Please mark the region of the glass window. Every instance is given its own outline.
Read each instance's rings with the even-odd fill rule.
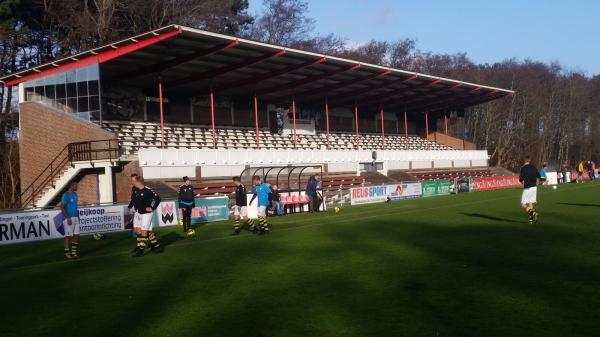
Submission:
[[[52,99],[52,101],[55,97],[55,86],[53,85],[46,85],[45,88],[45,95],[48,99]]]
[[[84,96],[88,96],[88,93],[87,82],[78,82],[77,85],[77,96],[81,97]]]
[[[84,97],[79,97],[78,100],[78,104],[77,111],[80,112],[84,112],[89,111],[89,106],[88,97],[86,96]]]
[[[66,81],[67,83],[71,83],[76,82],[76,72],[74,71],[70,71],[66,72]]]
[[[67,112],[73,113],[80,118],[86,119],[90,119],[90,111],[93,111],[95,116],[99,115],[100,103],[99,65],[95,64],[86,67],[42,77],[24,82],[25,92],[24,100],[41,102]]]
[[[89,99],[89,109],[90,111],[99,110],[99,96],[90,96]]]
[[[99,90],[98,81],[96,80],[94,81],[89,81],[88,84],[89,95],[97,95],[99,94]]]
[[[65,98],[66,98],[66,88],[64,83],[59,83],[61,84],[57,84],[55,87],[56,98],[60,99]]]
[[[37,86],[33,89],[35,90],[35,94],[41,96],[45,95],[44,94],[44,87],[42,86]]]
[[[68,112],[77,112],[77,98],[68,98],[67,101],[67,108]]]
[[[77,90],[76,83],[67,83],[67,97],[77,97]]]
[[[76,82],[85,82],[88,80],[87,77],[87,68],[80,68],[76,70]]]

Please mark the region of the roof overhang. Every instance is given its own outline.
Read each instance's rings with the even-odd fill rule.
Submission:
[[[327,97],[330,104],[344,105],[356,103],[365,108],[382,106],[386,108],[417,112],[434,112],[471,106],[514,94],[509,90],[381,66],[248,40],[175,25],[166,27],[9,75],[0,79],[4,85],[11,86],[27,80],[96,63],[101,64],[101,77],[104,86],[111,83],[149,88],[153,88],[160,77],[165,91],[180,91],[198,95],[208,93],[211,88],[218,94],[234,96],[246,96],[256,93],[263,102],[288,104],[292,96],[299,102],[310,103],[323,102]]]

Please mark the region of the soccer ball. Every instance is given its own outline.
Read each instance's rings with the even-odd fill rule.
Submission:
[[[555,189],[556,191],[557,187],[556,184],[555,186],[554,184],[553,189]]]
[[[342,210],[338,207],[335,207],[334,210],[335,213],[338,213]]]
[[[196,237],[196,233],[194,229],[190,229],[186,232],[186,236],[189,238],[191,238]]]
[[[97,241],[102,240],[104,237],[104,235],[99,233],[95,233],[94,235],[93,233],[93,239]]]

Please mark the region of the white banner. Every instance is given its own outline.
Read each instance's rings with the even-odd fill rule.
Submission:
[[[42,211],[34,211],[14,213],[0,214],[0,245],[51,239],[63,238],[64,232],[63,222],[64,217],[59,210],[44,210]],[[81,235],[86,235],[105,232],[119,231],[124,229],[124,221],[123,206],[113,206],[87,207],[79,209]]]
[[[389,185],[390,195],[391,200],[409,199],[418,198],[422,197],[422,188],[421,183],[417,182],[418,183],[404,183],[393,185]]]
[[[157,222],[159,227],[167,226],[171,226],[178,225],[178,211],[175,201],[169,202],[161,202],[158,206],[156,210],[156,214]]]
[[[378,186],[360,187],[355,188],[351,188],[351,205],[369,204],[372,203],[385,202],[388,197],[388,185],[382,185]]]
[[[124,212],[122,206],[101,206],[99,207],[87,207],[79,209],[80,223],[80,231],[81,235],[115,231],[120,231],[124,229]],[[64,235],[64,231],[60,233]]]
[[[558,183],[558,173],[556,172],[547,172],[546,176],[546,180],[545,184],[550,185],[557,185]]]
[[[0,245],[43,240],[58,238],[63,237],[57,230],[53,220],[56,215],[61,213],[57,210],[40,211],[0,214]]]

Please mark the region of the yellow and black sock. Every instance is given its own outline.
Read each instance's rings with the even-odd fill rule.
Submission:
[[[70,251],[71,255],[75,256],[78,255],[78,242],[73,242],[71,243],[71,247]]]
[[[160,245],[160,243],[153,232],[149,232],[148,237],[149,242],[151,247],[152,248],[154,249],[159,247]]]
[[[249,230],[254,230],[256,226],[255,227],[254,219],[247,219],[246,222],[247,225]]]
[[[239,231],[240,229],[240,223],[239,219],[235,219],[237,220],[234,220],[234,229],[235,231]]]
[[[260,226],[263,231],[268,231],[268,224],[266,220],[267,219],[263,217],[259,217],[259,222]]]
[[[68,248],[64,248],[64,251],[65,255],[70,253],[70,249]]]
[[[137,250],[143,252],[147,247],[147,238],[143,237],[141,235],[137,237]]]

